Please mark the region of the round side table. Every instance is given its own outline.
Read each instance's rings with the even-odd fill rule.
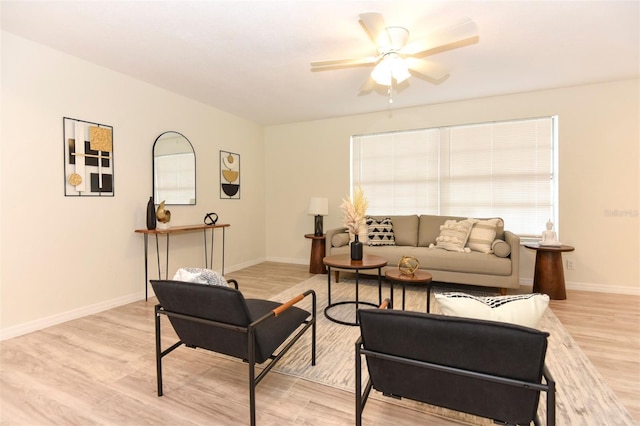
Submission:
[[[313,240],[312,241],[310,257],[309,272],[315,274],[324,274],[327,272],[323,261],[324,255],[325,257],[326,236],[325,234],[318,236],[314,234],[305,234],[305,238]]]
[[[419,285],[423,284],[426,285],[427,290],[426,303],[426,312],[429,313],[430,309],[430,298],[432,278],[431,274],[423,270],[416,270],[412,275],[403,274],[397,269],[388,269],[385,273],[385,277],[391,282],[391,301],[393,306],[393,283],[396,282],[402,285],[402,310],[405,309],[405,284]]]
[[[526,244],[525,247],[536,251],[536,255],[533,290],[534,293],[543,293],[549,295],[550,299],[557,300],[566,300],[566,295],[564,272],[562,258],[562,253],[565,252],[575,251],[574,247],[566,245],[554,246],[543,246],[536,244]]]

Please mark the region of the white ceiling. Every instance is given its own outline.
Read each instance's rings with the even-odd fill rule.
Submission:
[[[383,13],[387,24],[407,27],[410,31],[409,42],[422,39],[435,28],[469,17],[479,25],[479,43],[428,57],[450,69],[450,77],[439,85],[414,77],[394,95],[393,108],[397,108],[637,77],[640,73],[640,1],[477,1],[418,1],[404,0],[382,1],[275,1],[9,1],[1,0],[2,29],[256,122],[267,125],[303,121],[390,109],[385,89],[359,95],[360,87],[368,80],[371,66],[318,72],[310,70],[309,61],[375,55],[375,48],[358,21],[358,14],[373,11]]]

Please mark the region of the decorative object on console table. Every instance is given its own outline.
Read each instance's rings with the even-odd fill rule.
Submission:
[[[205,214],[204,220],[204,224],[207,225],[215,225],[218,219],[218,215],[216,213],[212,212],[213,213],[209,213]]]
[[[63,122],[64,165],[65,185],[65,196],[114,196],[113,157],[113,130],[111,126],[64,117]]]
[[[309,204],[308,214],[315,215],[314,230],[314,236],[323,236],[323,216],[328,215],[328,199],[319,197],[312,197]]]
[[[170,228],[170,224],[169,224],[171,217],[171,212],[165,209],[165,201],[162,201],[159,205],[156,212],[156,216],[158,221],[157,227],[161,230],[166,230]]]
[[[220,182],[221,186],[220,195],[220,199],[240,199],[240,155],[238,154],[225,151],[220,151]]]
[[[155,208],[153,200],[153,197],[149,197],[149,200],[147,204],[146,217],[146,221],[147,229],[150,230],[156,229],[157,224]]]

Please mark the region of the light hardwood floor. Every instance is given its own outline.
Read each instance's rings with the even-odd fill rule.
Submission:
[[[159,399],[156,395],[153,312],[154,299],[131,304],[62,324],[0,343],[0,425],[135,425],[144,424],[167,425],[232,425],[248,423],[247,369],[245,364],[218,357],[204,351],[196,351],[182,348],[165,359],[165,395]],[[567,301],[551,301],[551,307],[635,419],[640,421],[640,297],[573,291],[569,291]],[[258,425],[349,425],[354,423],[354,394],[271,372],[257,388]],[[241,283],[241,288],[248,297],[268,298],[312,276],[306,266],[266,262],[228,275]],[[418,413],[376,400],[366,403],[365,425],[454,425],[452,421]]]

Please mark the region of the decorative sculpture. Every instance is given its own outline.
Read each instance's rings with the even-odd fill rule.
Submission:
[[[562,244],[558,241],[556,232],[553,229],[553,224],[550,219],[546,225],[546,230],[542,232],[542,239],[540,242],[540,246],[561,246]]]
[[[156,211],[156,215],[158,222],[158,229],[169,229],[170,225],[169,224],[171,217],[171,212],[165,209],[165,199],[158,206]]]
[[[401,274],[408,275],[412,276],[419,267],[419,262],[415,257],[409,256],[403,256],[398,263],[398,268]]]

